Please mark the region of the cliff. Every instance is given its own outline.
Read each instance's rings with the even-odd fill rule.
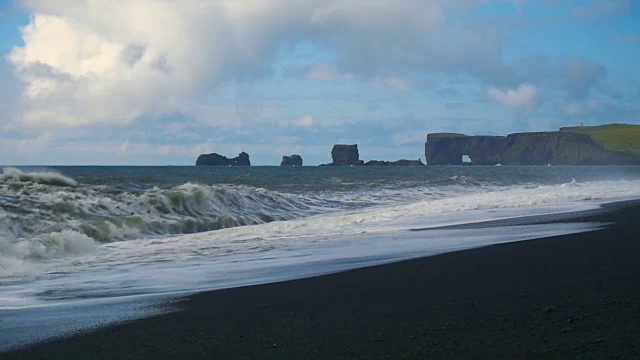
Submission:
[[[197,158],[196,162],[196,166],[251,166],[249,156],[246,152],[241,152],[238,157],[232,158],[228,158],[224,156],[220,155],[216,153],[206,154],[202,154]]]
[[[283,156],[282,159],[280,166],[302,166],[303,164],[303,160],[301,156],[299,155],[293,154],[295,155],[287,156]]]
[[[505,136],[468,136],[461,134],[440,133],[428,134],[425,146],[425,153],[428,165],[461,165],[463,156],[468,155],[474,165],[548,165],[640,165],[640,152],[636,147],[640,146],[640,126],[619,124],[595,127],[562,128],[561,131],[549,132],[516,133]]]

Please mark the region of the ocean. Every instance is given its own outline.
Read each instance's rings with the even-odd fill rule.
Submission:
[[[0,350],[100,325],[165,311],[153,306],[159,301],[194,292],[293,279],[488,245],[590,230],[603,224],[572,224],[465,227],[460,225],[535,215],[566,213],[595,209],[606,203],[640,198],[640,167],[472,166],[398,167],[178,167],[4,167],[0,179]]]

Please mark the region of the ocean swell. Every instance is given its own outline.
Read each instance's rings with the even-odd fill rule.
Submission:
[[[71,257],[94,251],[97,244],[193,233],[281,220],[288,220],[335,210],[339,206],[310,196],[282,193],[241,185],[206,185],[189,183],[164,188],[156,187],[145,189],[124,189],[107,185],[78,184],[75,180],[54,172],[26,172],[13,168],[6,168],[0,175],[0,277],[16,274],[11,269],[20,268],[20,261],[39,261],[61,257]]]

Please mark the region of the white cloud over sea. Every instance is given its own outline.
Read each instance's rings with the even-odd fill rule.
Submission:
[[[318,65],[309,74],[310,78],[322,80],[349,79],[356,74],[376,78],[373,83],[401,91],[409,89],[406,81],[390,77],[376,77],[377,71],[389,69],[413,69],[481,73],[499,63],[498,39],[494,34],[471,31],[461,24],[452,27],[446,26],[445,11],[448,2],[433,0],[409,0],[400,2],[353,0],[348,1],[326,0],[320,1],[276,0],[267,2],[247,0],[140,0],[128,2],[81,0],[25,0],[20,3],[32,14],[32,21],[21,30],[24,45],[16,47],[7,56],[24,86],[21,122],[36,124],[83,125],[97,123],[128,123],[142,116],[153,116],[187,109],[193,99],[202,96],[223,81],[240,78],[258,78],[266,73],[282,42],[293,43],[307,39],[336,53],[337,65]],[[460,45],[450,46],[452,38]]]

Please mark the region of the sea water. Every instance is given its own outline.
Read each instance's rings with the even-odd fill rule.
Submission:
[[[640,198],[640,167],[453,166],[447,167],[4,167],[0,176],[0,318],[0,350],[76,330],[152,313],[158,309],[145,304],[191,292],[286,280],[487,245],[590,230],[598,224],[575,224],[496,226],[471,229],[445,226],[528,216],[589,210],[614,201]]]

